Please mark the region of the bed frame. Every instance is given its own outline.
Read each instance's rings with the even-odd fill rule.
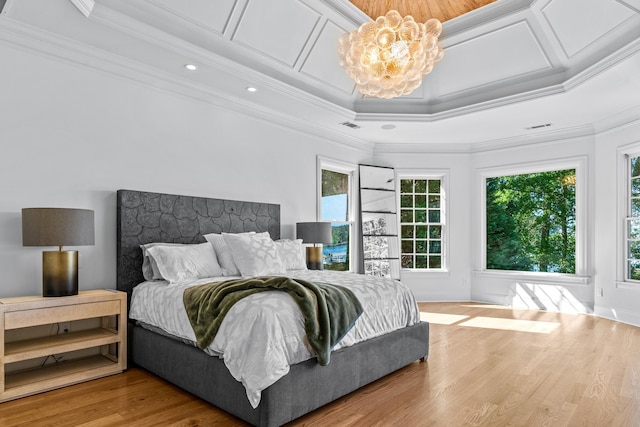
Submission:
[[[429,325],[424,322],[333,352],[329,366],[319,366],[314,358],[292,366],[289,373],[262,392],[260,405],[255,409],[250,406],[243,386],[232,377],[221,359],[207,355],[196,347],[185,344],[181,341],[145,329],[130,321],[128,327],[129,361],[159,376],[222,409],[254,425],[268,427],[281,425],[297,418],[415,361],[428,357]],[[140,244],[155,242],[184,243],[200,243],[205,241],[201,235],[214,232],[268,231],[274,240],[280,237],[280,205],[144,192],[128,190],[118,190],[117,196],[117,289],[131,293],[134,287],[143,281]]]

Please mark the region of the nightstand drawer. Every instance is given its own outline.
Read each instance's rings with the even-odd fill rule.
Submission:
[[[8,312],[5,313],[5,329],[7,330],[28,327],[50,323],[66,322],[94,317],[99,317],[120,314],[121,310],[120,300],[79,304],[66,306]]]

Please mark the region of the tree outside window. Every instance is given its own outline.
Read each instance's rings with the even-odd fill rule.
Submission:
[[[531,272],[576,273],[576,169],[566,169],[553,171],[486,178],[486,269],[509,270]]]

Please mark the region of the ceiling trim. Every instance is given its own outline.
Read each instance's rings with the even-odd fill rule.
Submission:
[[[640,106],[638,106],[609,117],[605,118],[594,123],[594,127],[597,135],[602,135],[622,129],[629,126],[637,125],[640,121]]]
[[[578,86],[603,73],[621,63],[627,60],[636,54],[640,52],[640,38],[636,38],[636,39],[627,44],[574,76],[570,77],[564,84],[568,91]]]
[[[546,131],[542,133],[492,140],[460,144],[450,144],[428,143],[424,144],[414,143],[377,143],[374,149],[374,154],[422,154],[427,153],[450,154],[471,154],[516,148],[524,146],[529,146],[537,144],[556,143],[559,141],[565,141],[578,138],[591,137],[595,135],[595,130],[593,124],[588,124],[569,128],[565,128],[554,131]]]
[[[543,88],[482,102],[466,106],[449,109],[441,112],[417,114],[409,113],[356,113],[356,120],[360,121],[388,121],[411,122],[434,122],[466,114],[474,113],[518,103],[565,92],[566,90],[562,84],[557,84]]]
[[[633,5],[627,0],[614,0],[617,2],[626,7],[630,9],[638,14],[640,14],[640,8]]]

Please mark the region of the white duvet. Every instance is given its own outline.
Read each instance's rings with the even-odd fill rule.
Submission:
[[[256,408],[260,402],[261,392],[289,372],[289,366],[314,357],[305,344],[304,319],[295,302],[287,293],[280,291],[269,291],[252,295],[236,303],[227,314],[214,340],[205,352],[221,357],[235,379],[243,384],[252,407]],[[284,275],[302,279],[336,284],[349,288],[362,304],[364,311],[353,327],[334,349],[342,348],[419,322],[419,313],[414,296],[405,285],[395,280],[342,272],[309,270],[291,272]],[[159,328],[172,335],[195,343],[196,339],[183,304],[183,290],[188,286],[231,279],[229,276],[205,279],[178,285],[160,281],[145,282],[135,287],[132,297],[129,317],[136,320]]]

